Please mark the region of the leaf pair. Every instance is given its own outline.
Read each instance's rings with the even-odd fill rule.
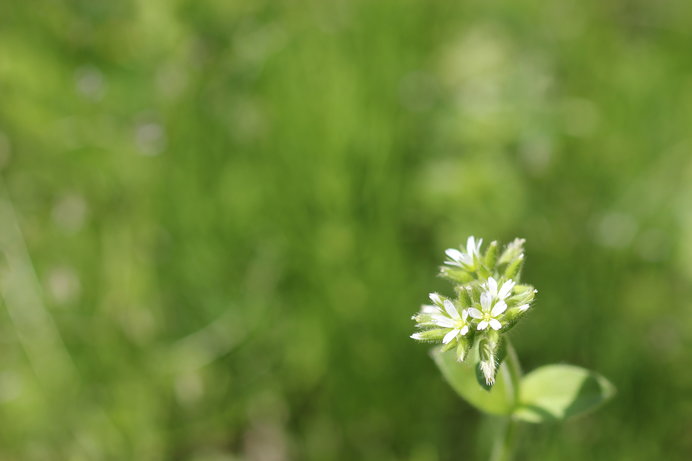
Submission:
[[[604,377],[596,373],[576,366],[559,364],[543,366],[519,379],[518,370],[512,370],[506,360],[501,363],[497,372],[495,385],[488,391],[478,385],[475,366],[476,360],[468,360],[463,363],[457,362],[454,352],[442,352],[437,348],[432,351],[433,359],[452,388],[465,400],[478,409],[489,414],[510,415],[518,420],[533,423],[540,423],[561,421],[593,411],[612,397],[615,392],[614,386]],[[474,347],[470,354],[478,355],[478,350]]]

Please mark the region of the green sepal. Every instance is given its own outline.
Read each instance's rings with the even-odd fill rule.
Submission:
[[[457,362],[463,362],[466,358],[473,342],[473,332],[469,332],[468,334],[457,339],[458,344],[456,350]]]
[[[453,267],[442,266],[440,269],[440,276],[451,281],[455,283],[461,284],[465,284],[470,282],[474,280],[473,275],[464,269]]]
[[[444,344],[441,346],[441,350],[442,352],[446,352],[453,349],[456,345],[457,344],[457,340],[455,337],[455,339],[446,344]]]
[[[413,335],[418,335],[418,337],[411,337],[414,339],[419,341],[428,342],[438,341],[442,339],[450,329],[428,329],[430,330],[425,330],[417,332]]]
[[[478,342],[478,350],[479,360],[476,366],[476,376],[478,384],[486,390],[490,390],[494,385],[499,367],[506,355],[505,341],[498,331],[489,329],[482,332]]]
[[[490,243],[487,249],[483,259],[483,263],[488,270],[492,272],[495,266],[497,261],[498,249],[498,244],[496,240]]]
[[[468,289],[464,286],[456,286],[455,289],[457,293],[458,299],[462,307],[467,308],[465,307],[470,307],[474,304]]]
[[[523,254],[524,250],[523,246],[526,240],[520,238],[516,238],[506,246],[499,260],[498,264],[507,264],[511,262],[516,260],[519,256]]]
[[[521,256],[517,258],[510,263],[505,270],[504,274],[504,278],[508,280],[511,279],[517,281],[520,277],[520,272],[523,265],[524,260],[523,255],[519,255]]]

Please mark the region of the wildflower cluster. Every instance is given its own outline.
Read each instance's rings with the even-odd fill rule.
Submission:
[[[481,252],[482,240],[470,236],[465,248],[446,250],[447,259],[439,274],[454,283],[455,297],[449,298],[433,292],[428,296],[433,304],[423,305],[420,312],[413,317],[418,331],[410,336],[414,339],[426,342],[441,342],[443,351],[456,349],[457,358],[460,362],[466,359],[473,346],[478,348],[478,368],[488,386],[494,385],[496,371],[504,355],[503,334],[510,330],[529,309],[537,291],[532,286],[520,283],[520,275],[524,260],[523,239],[516,239],[504,248],[500,255],[497,241],[492,242],[485,251]]]

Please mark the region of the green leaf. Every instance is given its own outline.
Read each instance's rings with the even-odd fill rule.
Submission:
[[[526,375],[521,382],[519,404],[514,414],[520,420],[534,423],[560,421],[592,411],[612,397],[615,393],[615,388],[606,378],[594,372],[579,367],[568,365],[547,365],[539,368]]]
[[[481,411],[491,414],[504,415],[511,414],[515,403],[515,394],[511,386],[511,382],[507,366],[504,362],[500,365],[495,384],[491,390],[486,390],[479,385],[476,378],[476,365],[478,361],[478,349],[475,345],[469,352],[468,356],[463,363],[457,362],[455,351],[441,352],[439,347],[432,350],[432,357],[450,386],[467,402]]]

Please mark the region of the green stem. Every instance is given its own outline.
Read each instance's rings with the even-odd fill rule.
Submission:
[[[517,428],[518,422],[510,417],[505,417],[500,423],[497,430],[490,457],[490,461],[511,461],[513,458],[516,441]]]
[[[518,427],[518,423],[511,415],[502,419],[498,427],[493,444],[490,461],[511,461],[514,455]],[[509,380],[515,403],[519,396],[519,388],[521,377],[521,368],[515,351],[508,339],[506,339],[507,353],[505,359]]]

